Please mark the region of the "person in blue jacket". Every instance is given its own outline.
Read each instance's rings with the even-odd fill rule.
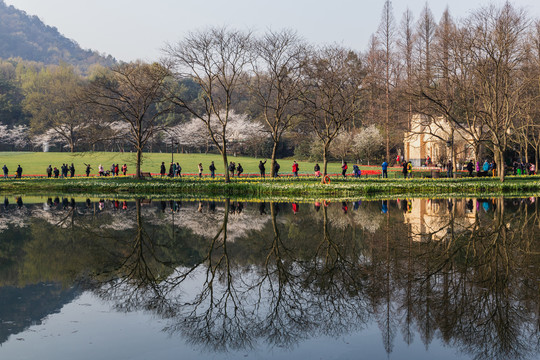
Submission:
[[[388,178],[388,174],[387,171],[388,165],[387,161],[384,161],[382,164],[382,177],[384,178]]]

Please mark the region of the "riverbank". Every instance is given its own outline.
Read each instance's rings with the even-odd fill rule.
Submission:
[[[0,179],[0,194],[32,194],[40,193],[63,194],[95,194],[124,195],[128,197],[155,195],[180,195],[186,197],[224,197],[231,196],[254,197],[286,197],[291,198],[354,197],[431,196],[477,196],[515,195],[530,196],[540,194],[540,176],[510,176],[503,184],[496,178],[429,179],[378,179],[374,178],[360,179],[349,178],[345,179],[337,177],[331,179],[331,184],[321,184],[319,179],[314,177],[298,179],[282,178],[275,179],[247,178],[235,178],[229,183],[225,183],[223,179],[184,177],[180,179],[158,178],[139,180],[127,177],[49,179],[45,178],[31,179]]]

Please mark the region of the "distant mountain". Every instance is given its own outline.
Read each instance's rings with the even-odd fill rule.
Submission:
[[[95,51],[82,49],[76,42],[61,35],[55,27],[47,26],[36,16],[31,16],[12,6],[7,6],[4,1],[0,0],[0,58],[6,59],[11,58],[21,58],[25,60],[40,62],[46,64],[57,64],[62,61],[80,68],[84,73],[92,64],[98,64],[109,66],[117,61],[111,56],[104,56]]]

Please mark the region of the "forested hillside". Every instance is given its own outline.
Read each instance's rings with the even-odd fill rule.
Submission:
[[[31,16],[11,6],[7,6],[4,1],[0,0],[0,59],[18,58],[49,64],[57,64],[62,61],[71,64],[85,72],[90,65],[98,63],[106,66],[115,63],[115,59],[110,56],[105,57],[95,51],[82,49],[76,42],[65,37],[54,27],[45,25],[37,16]]]

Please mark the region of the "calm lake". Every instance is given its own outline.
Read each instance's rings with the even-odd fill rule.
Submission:
[[[0,196],[0,292],[0,359],[384,359],[540,359],[540,212],[537,198],[431,199],[297,203],[248,202],[233,200],[120,200],[47,196],[22,197]]]

